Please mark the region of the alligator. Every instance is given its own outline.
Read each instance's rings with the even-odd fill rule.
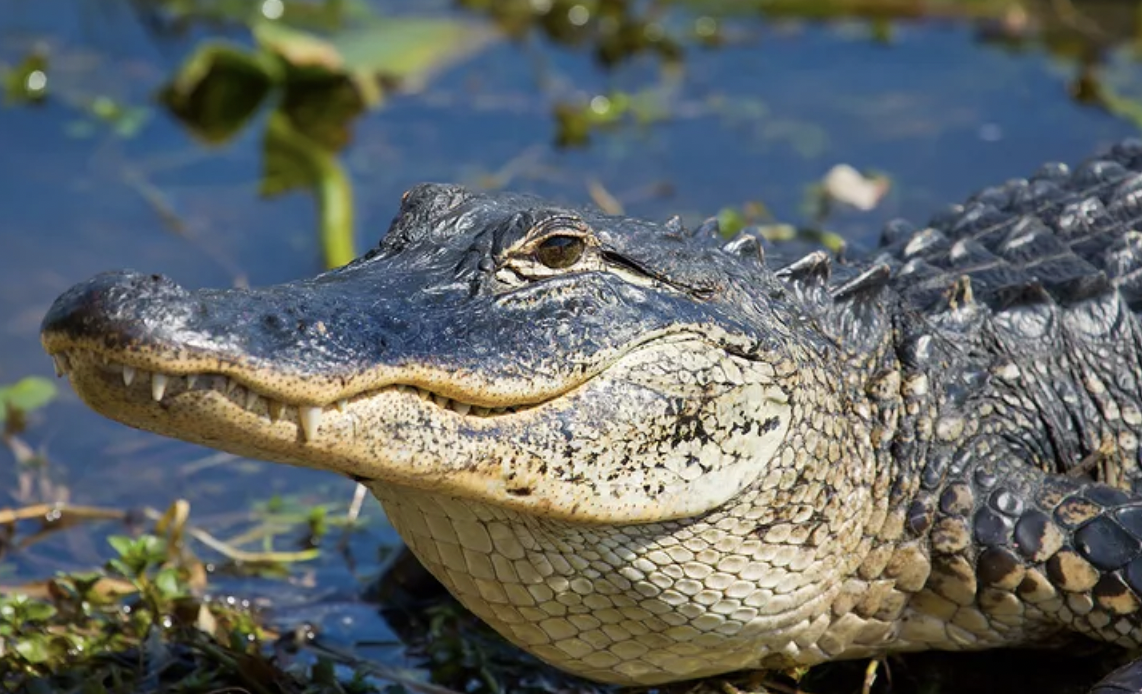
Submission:
[[[187,290],[163,276],[126,271],[100,274],[60,295],[42,322],[42,345],[88,406],[126,425],[255,458],[334,471],[369,486],[411,551],[465,606],[513,643],[558,668],[599,682],[647,686],[752,669],[778,669],[916,650],[969,650],[1054,642],[1074,632],[1134,650],[1142,644],[1142,231],[1142,141],[1127,141],[1073,168],[1058,163],[978,193],[919,227],[903,221],[888,223],[877,250],[859,259],[817,250],[787,263],[748,228],[727,239],[714,221],[688,228],[676,217],[661,223],[578,209],[519,194],[475,192],[456,185],[422,184],[409,190],[380,245],[348,265],[308,279],[262,288]],[[1117,693],[1142,688],[1142,665],[1128,666],[1095,688]]]

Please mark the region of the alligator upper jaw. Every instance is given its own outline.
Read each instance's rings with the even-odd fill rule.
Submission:
[[[427,408],[456,417],[489,418],[512,414],[537,406],[543,402],[485,405],[454,399],[419,385],[394,381],[368,391],[357,393],[344,392],[330,403],[284,401],[267,393],[257,380],[248,374],[233,376],[226,374],[242,371],[233,367],[224,371],[194,369],[194,360],[165,362],[153,355],[146,359],[120,352],[97,351],[71,346],[56,335],[50,348],[57,375],[69,377],[74,389],[95,410],[131,425],[139,424],[123,413],[127,410],[169,413],[175,407],[200,406],[213,397],[216,407],[224,401],[250,415],[260,418],[263,426],[272,427],[279,423],[296,426],[298,441],[316,441],[321,423],[328,413],[346,414],[352,405],[380,398],[405,398],[418,400]],[[151,369],[132,365],[120,359],[127,356],[135,363],[145,362]]]
[[[430,337],[418,333],[432,330],[395,316],[418,316],[421,307],[392,299],[376,299],[372,294],[401,296],[398,288],[376,284],[367,273],[342,270],[319,283],[305,281],[258,290],[185,290],[162,277],[131,272],[104,273],[76,286],[57,299],[43,321],[41,337],[45,350],[56,360],[57,371],[68,372],[78,385],[114,372],[128,388],[142,383],[161,402],[167,395],[189,390],[213,389],[247,398],[253,405],[263,399],[270,414],[287,407],[310,413],[392,389],[408,388],[447,409],[478,416],[539,404],[571,390],[591,376],[587,373],[555,373],[544,376],[490,357],[476,369],[472,360],[449,359],[433,353]],[[476,352],[488,347],[473,343]],[[91,402],[98,411],[103,403]]]

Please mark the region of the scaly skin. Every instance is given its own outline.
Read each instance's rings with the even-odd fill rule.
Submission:
[[[465,605],[513,642],[562,669],[608,683],[650,685],[750,668],[779,667],[921,649],[972,649],[1045,642],[1068,630],[1133,648],[1142,643],[1142,498],[1136,495],[1142,415],[1137,308],[1142,304],[1142,235],[1132,229],[1142,210],[1142,143],[1126,143],[1072,172],[1061,165],[987,191],[937,217],[926,230],[893,223],[874,259],[839,263],[818,252],[787,265],[764,260],[757,238],[745,234],[723,244],[713,224],[695,230],[559,207],[524,195],[478,195],[453,186],[421,186],[410,191],[380,247],[357,262],[313,279],[264,289],[187,292],[163,278],[127,272],[100,275],[60,296],[44,321],[43,343],[92,408],[130,425],[249,456],[336,471],[368,484],[413,552]],[[1100,692],[1142,686],[1142,665],[1107,678]]]

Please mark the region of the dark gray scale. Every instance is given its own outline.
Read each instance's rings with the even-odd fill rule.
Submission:
[[[1132,226],[1137,222],[1142,206],[1142,174],[1132,173],[1117,183],[1110,198],[1104,200],[1108,213],[1121,223],[1125,223]]]
[[[991,249],[1009,261],[1015,263],[1023,264],[1036,262],[1040,259],[1068,254],[1069,248],[1054,232],[1036,216],[1020,217]]]
[[[1114,160],[1135,171],[1142,170],[1142,140],[1136,138],[1125,140],[1114,145],[1105,153],[1104,158]]]
[[[1100,683],[1090,690],[1088,694],[1136,694],[1142,690],[1142,660],[1138,660],[1121,667],[1103,679]]]
[[[910,289],[909,303],[926,313],[942,310],[949,288],[946,271],[931,264],[920,258],[915,258],[901,264],[896,260],[893,275],[898,281],[903,280],[908,282]]]
[[[929,227],[915,233],[911,238],[905,240],[900,251],[900,258],[905,261],[917,259],[923,260],[937,266],[945,266],[953,241],[941,229]]]
[[[1111,282],[1118,290],[1132,310],[1136,312],[1142,307],[1142,232],[1132,230],[1117,238],[1103,252],[1102,261]]]
[[[970,239],[989,247],[993,239],[1006,233],[1006,229],[1018,221],[1019,217],[1014,217],[1008,212],[991,204],[982,202],[974,202],[965,206],[962,215],[953,220],[949,220],[946,226],[941,225],[947,235],[955,240]]]
[[[1054,162],[1042,164],[1034,173],[1032,177],[1033,180],[1053,181],[1059,183],[1060,187],[1067,184],[1071,175],[1070,167],[1064,163]]]
[[[1111,243],[1123,230],[1115,221],[1101,200],[1096,197],[1089,197],[1082,200],[1063,207],[1053,223],[1058,230],[1059,237],[1065,241],[1075,253],[1090,259],[1097,259],[1101,250]]]
[[[1033,215],[1039,211],[1049,207],[1070,202],[1075,198],[1074,194],[1064,189],[1059,178],[1051,175],[1037,175],[1029,179],[1026,186],[1017,191],[1012,197],[1009,209],[1014,213],[1021,215]]]
[[[1073,189],[1103,196],[1107,190],[1111,190],[1120,182],[1130,176],[1133,172],[1119,162],[1103,158],[1095,158],[1077,167],[1070,178],[1070,185]]]

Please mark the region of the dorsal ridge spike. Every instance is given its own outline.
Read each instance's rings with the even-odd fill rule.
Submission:
[[[833,254],[835,261],[840,265],[847,264],[849,260],[848,256],[849,248],[849,243],[841,238]]]
[[[835,301],[844,301],[862,299],[866,299],[880,294],[883,289],[887,286],[891,278],[891,267],[885,263],[876,263],[835,289],[832,294]]]
[[[723,251],[744,259],[749,259],[764,264],[765,258],[764,249],[755,229],[747,228],[741,230],[730,240],[722,246]]]
[[[693,232],[693,237],[700,237],[704,236],[717,239],[722,238],[720,223],[716,216],[705,219]]]
[[[673,215],[663,224],[668,233],[676,235],[684,235],[686,231],[680,215]]]
[[[953,311],[968,307],[974,303],[975,299],[970,276],[963,274],[955,279],[948,291],[948,302],[949,306]]]
[[[822,283],[830,277],[832,261],[829,255],[823,251],[818,250],[808,254],[777,271],[779,277],[801,282],[813,281]]]

